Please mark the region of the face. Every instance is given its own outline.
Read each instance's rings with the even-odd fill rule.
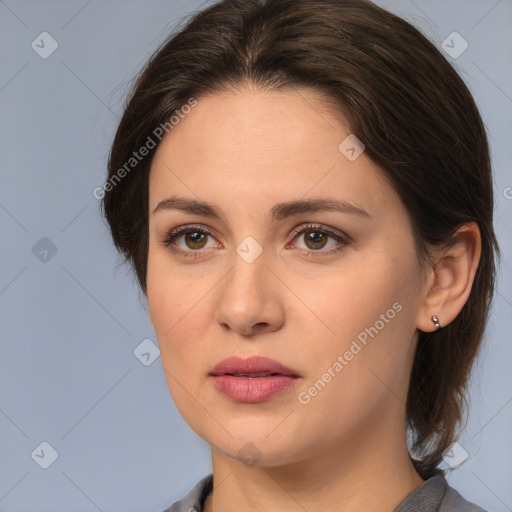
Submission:
[[[243,88],[200,98],[194,109],[163,139],[154,156],[150,173],[149,245],[147,279],[148,308],[158,341],[167,383],[176,406],[191,428],[218,452],[239,459],[251,454],[256,464],[272,466],[298,461],[332,450],[349,450],[359,441],[369,442],[384,431],[402,427],[409,374],[417,338],[416,323],[422,295],[423,272],[416,254],[409,219],[401,201],[377,166],[363,152],[356,159],[358,147],[344,141],[351,132],[342,115],[329,107],[314,89],[270,93]],[[212,375],[217,364],[234,355],[244,360],[253,356],[267,357],[290,369],[294,376],[246,377]]]

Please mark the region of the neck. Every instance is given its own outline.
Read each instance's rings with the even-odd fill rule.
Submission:
[[[405,439],[405,431],[402,439],[383,436],[368,437],[361,431],[351,439],[333,448],[332,443],[323,447],[315,446],[315,456],[303,457],[299,460],[283,465],[269,467],[256,466],[250,467],[216,450],[212,450],[212,461],[214,480],[214,490],[205,504],[204,512],[233,512],[238,510],[276,512],[283,510],[317,512],[329,510],[344,512],[359,512],[364,509],[376,512],[389,512],[399,505],[401,501],[424,482],[415,470],[410,460]]]

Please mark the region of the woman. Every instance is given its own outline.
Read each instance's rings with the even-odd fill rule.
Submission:
[[[191,428],[212,446],[212,472],[167,511],[304,510],[383,511],[483,511],[450,487],[438,465],[458,436],[469,373],[482,339],[493,294],[497,245],[492,223],[493,193],[487,139],[479,112],[465,84],[437,49],[410,24],[365,0],[223,0],[198,13],[151,57],[135,84],[113,142],[103,206],[116,246],[133,266],[148,303],[149,314],[158,339],[165,376],[175,404]]]

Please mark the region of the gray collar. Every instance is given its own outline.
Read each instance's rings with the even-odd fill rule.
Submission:
[[[404,500],[393,512],[486,512],[485,510],[466,500],[453,488],[449,485],[445,477],[441,473],[428,479],[419,487],[408,496]]]
[[[456,490],[449,486],[445,477],[439,474],[428,479],[419,487],[405,498],[393,512],[486,512],[485,510],[465,500]],[[184,498],[167,508],[162,512],[203,512],[204,504],[207,497],[212,491],[213,487],[213,474],[211,473],[198,482],[188,493]]]

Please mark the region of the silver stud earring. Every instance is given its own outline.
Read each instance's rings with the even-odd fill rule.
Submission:
[[[431,318],[431,319],[435,325],[436,329],[436,331],[440,329],[441,328],[438,317],[435,315],[434,314]]]

